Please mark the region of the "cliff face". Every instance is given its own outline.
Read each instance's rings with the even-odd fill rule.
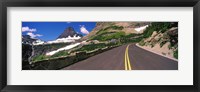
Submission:
[[[27,69],[29,68],[25,66],[29,65],[29,58],[31,57],[32,51],[32,46],[28,44],[22,44],[22,69]]]
[[[98,33],[103,33],[104,30],[104,33],[109,32],[107,33],[111,32],[109,33],[113,32],[112,33],[120,32],[124,32],[125,34],[136,33],[136,34],[144,32],[143,31],[143,30],[139,32],[135,30],[135,28],[151,24],[148,22],[97,22],[96,25],[96,27],[87,35],[82,38],[82,40],[86,40],[96,36],[101,35]],[[101,31],[103,32],[100,32]]]

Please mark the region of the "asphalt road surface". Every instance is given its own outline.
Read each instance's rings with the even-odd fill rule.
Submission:
[[[64,68],[62,69],[66,70],[178,70],[178,62],[167,58],[153,53],[145,50],[138,47],[134,44],[129,44],[131,45],[124,45],[110,50],[94,56],[87,59],[74,64]]]

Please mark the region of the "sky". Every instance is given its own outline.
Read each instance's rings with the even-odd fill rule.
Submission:
[[[32,37],[33,38],[38,38],[44,41],[47,41],[54,40],[63,32],[64,32],[65,29],[69,27],[73,27],[76,32],[83,35],[84,36],[86,35],[93,30],[96,24],[96,22],[22,22],[22,35],[28,35]]]

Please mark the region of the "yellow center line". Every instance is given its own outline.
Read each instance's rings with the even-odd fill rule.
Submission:
[[[128,51],[129,46],[128,44],[127,51],[127,58],[128,62],[127,60],[128,64],[129,70],[133,70],[131,68],[131,64],[130,63]]]
[[[132,70],[131,67],[130,61],[129,58],[128,52],[129,44],[126,48],[125,55],[125,70]]]
[[[128,70],[127,66],[127,62],[126,57],[127,59],[126,55],[127,57],[126,51],[127,53],[127,49],[126,47],[125,54],[125,70]]]

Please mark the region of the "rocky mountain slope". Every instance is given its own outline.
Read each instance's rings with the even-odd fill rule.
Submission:
[[[22,35],[22,43],[25,44],[31,44],[35,41],[38,39],[34,39],[32,38],[28,35]]]
[[[174,58],[178,59],[178,24],[177,22],[173,22],[169,23],[165,22],[166,23],[152,23],[149,28],[148,27],[146,31],[145,29],[144,35],[144,39],[139,42],[139,45],[143,47],[142,48],[152,51],[156,53],[161,54],[170,58]]]
[[[142,33],[143,31],[144,30],[138,31],[136,31],[135,28],[136,28],[148,25],[151,23],[148,22],[98,22],[97,21],[96,26],[88,35],[83,37],[82,40],[92,39],[98,36],[107,36],[115,34],[113,33],[117,33],[119,32],[125,35],[133,33],[138,34],[138,33]]]

